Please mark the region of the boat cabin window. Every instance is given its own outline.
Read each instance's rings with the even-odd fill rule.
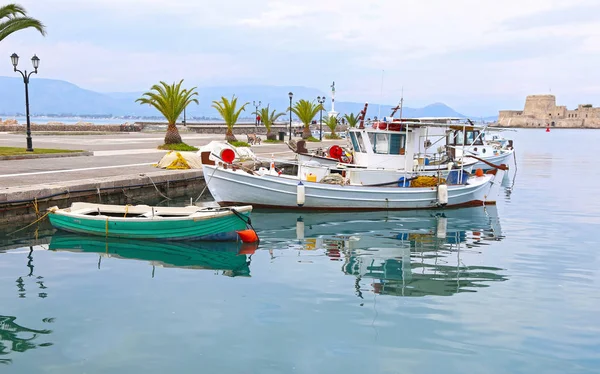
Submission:
[[[483,135],[480,136],[480,132],[479,130],[476,130],[472,131],[467,131],[466,136],[467,136],[467,140],[466,144],[469,145],[483,145]]]
[[[463,145],[463,144],[465,137],[462,130],[456,130],[454,131],[449,133],[448,136],[447,143],[450,145]]]
[[[398,154],[403,155],[405,154],[406,140],[406,135],[404,134],[389,134],[389,154]]]
[[[367,153],[362,136],[363,135],[359,132],[357,132],[356,135],[356,142],[358,146],[359,147],[355,149],[362,153]],[[354,144],[354,141],[353,142]]]
[[[350,132],[350,136],[351,140],[354,150],[360,152],[360,149],[356,138],[356,134],[354,132]]]
[[[369,133],[369,139],[372,145],[373,152],[377,154],[389,154],[389,137],[388,139],[389,134],[383,133]]]

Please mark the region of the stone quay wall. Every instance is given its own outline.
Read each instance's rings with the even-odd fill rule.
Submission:
[[[98,125],[88,124],[84,125],[74,124],[31,124],[31,132],[63,132],[67,131],[70,132],[138,132],[144,129],[143,127],[135,124],[113,125]],[[16,125],[0,125],[0,131],[13,132],[26,132],[27,126],[18,124]]]
[[[133,132],[158,130],[159,131],[166,130],[167,123],[163,122],[145,122],[139,122],[122,124],[106,125],[97,125],[88,123],[82,124],[71,124],[57,123],[39,124],[31,123],[31,132]],[[223,123],[192,123],[188,122],[185,127],[181,122],[176,125],[181,132],[192,132],[204,134],[225,134],[227,126]],[[266,128],[262,125],[255,126],[254,123],[237,123],[232,130],[235,135],[250,134],[266,135]],[[13,132],[26,132],[26,124],[18,124],[10,123],[4,124],[0,122],[0,131]],[[289,131],[289,123],[277,123],[272,126],[271,131],[275,134]],[[296,133],[300,133],[303,128],[303,124],[293,123],[292,130]]]

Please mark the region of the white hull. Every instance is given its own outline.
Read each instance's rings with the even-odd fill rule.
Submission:
[[[216,202],[222,205],[239,204],[250,204],[258,206],[284,208],[365,210],[420,209],[439,208],[436,187],[414,188],[390,187],[372,187],[328,184],[303,181],[305,188],[305,203],[300,207],[297,202],[298,179],[293,177],[265,175],[261,176],[253,175],[241,170],[234,171],[211,165],[203,165],[204,176],[210,191]],[[453,207],[477,205],[494,202],[497,197],[489,194],[496,184],[490,182],[503,177],[504,171],[498,170],[496,176],[488,174],[481,177],[471,178],[468,185],[458,185],[448,186],[448,203],[444,207]]]

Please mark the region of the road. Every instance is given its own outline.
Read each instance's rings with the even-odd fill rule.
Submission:
[[[93,152],[93,156],[15,160],[0,161],[0,188],[40,185],[61,181],[67,181],[153,172],[159,170],[151,165],[158,162],[166,152],[156,149],[165,140],[162,132],[154,133],[117,133],[105,135],[33,135],[33,148],[77,149]],[[273,153],[277,159],[293,158],[293,154],[285,144],[276,144],[265,143],[250,147],[258,157],[270,157]],[[183,142],[198,147],[215,140],[223,140],[223,135],[188,133],[181,132]],[[25,136],[22,134],[0,133],[0,146],[25,146]],[[323,140],[325,142],[307,144],[311,148],[333,145],[336,141]]]

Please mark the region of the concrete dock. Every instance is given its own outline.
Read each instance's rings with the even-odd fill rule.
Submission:
[[[87,151],[87,155],[76,157],[59,157],[0,161],[0,224],[31,222],[49,206],[57,205],[61,207],[67,206],[73,201],[86,201],[122,204],[170,197],[197,196],[204,186],[202,171],[197,169],[181,170],[165,170],[151,166],[158,162],[167,151],[158,150],[157,146],[163,143],[164,133],[150,133],[136,132],[99,135],[33,135],[33,148],[77,149]],[[294,155],[285,144],[264,143],[250,147],[258,157],[270,157],[272,153],[278,159],[291,159]],[[198,147],[215,140],[223,140],[223,134],[202,134],[181,132],[182,140],[188,144]],[[25,139],[23,134],[0,133],[0,144],[4,146],[25,146]],[[335,141],[325,141],[321,143],[313,143],[312,147],[328,146]],[[211,196],[207,190],[204,195]]]

